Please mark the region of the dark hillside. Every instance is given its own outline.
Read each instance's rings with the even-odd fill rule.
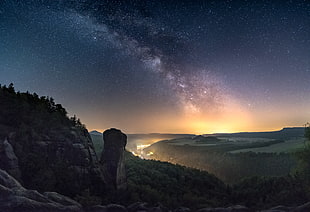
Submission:
[[[36,94],[15,92],[13,85],[7,86],[0,86],[0,142],[8,146],[2,154],[3,158],[7,155],[16,155],[15,165],[2,163],[1,168],[5,170],[11,170],[11,174],[22,182],[25,187],[42,191],[56,191],[65,195],[74,196],[86,189],[91,188],[98,193],[103,189],[102,186],[91,186],[95,182],[103,182],[99,174],[98,175],[97,159],[91,139],[84,125],[75,117],[69,118],[66,111],[60,104],[56,104],[52,98],[46,97],[40,97]]]
[[[135,156],[128,152],[127,151],[126,162],[128,176],[129,198],[132,201],[143,201],[151,203],[155,203],[160,202],[172,208],[175,208],[181,205],[192,208],[212,207],[217,206],[223,206],[229,203],[230,196],[228,187],[224,183],[214,176],[206,172],[178,165],[174,165],[169,163],[151,160],[145,160]]]

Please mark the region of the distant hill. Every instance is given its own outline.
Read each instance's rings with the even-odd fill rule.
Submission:
[[[252,132],[230,133],[223,133],[199,135],[192,137],[186,137],[160,141],[153,144],[143,150],[144,158],[159,160],[179,164],[204,170],[214,174],[225,182],[230,183],[238,182],[242,177],[261,176],[282,176],[291,173],[296,167],[296,159],[292,153],[304,148],[304,127],[294,127],[292,128],[283,128],[282,130],[269,132]]]
[[[200,136],[196,136],[191,139],[193,140],[197,143],[208,144],[215,144],[221,141],[218,138],[214,136],[204,136],[198,135]]]
[[[222,133],[204,134],[204,136],[229,137],[236,137],[257,138],[282,139],[289,139],[293,138],[304,137],[304,132],[305,128],[303,127],[288,127],[282,129],[278,131],[256,132],[249,132],[227,133]],[[200,138],[198,137],[203,135],[187,134],[183,134],[161,133],[150,133],[148,134],[127,134],[129,142],[139,140],[143,142],[148,140],[151,139],[165,140],[178,138],[189,137]],[[95,130],[90,132],[88,132],[92,135],[100,136],[103,134]]]
[[[262,138],[281,139],[287,139],[300,137],[304,137],[304,132],[305,128],[303,127],[293,127],[289,128],[283,128],[283,129],[278,131],[260,132],[249,132],[229,133],[224,133],[206,134],[207,135],[212,135],[220,137],[237,137],[256,138]]]
[[[88,133],[92,135],[102,136],[102,133],[95,130],[91,131]]]

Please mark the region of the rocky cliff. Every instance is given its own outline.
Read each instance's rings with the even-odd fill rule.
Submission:
[[[52,98],[46,97],[40,97],[35,94],[15,92],[13,86],[8,87],[0,86],[0,168],[6,171],[20,181],[23,186],[43,192],[48,191],[56,191],[62,194],[73,197],[80,194],[86,190],[93,194],[103,195],[105,191],[105,184],[99,161],[94,150],[93,144],[90,136],[84,125],[75,117],[69,118],[66,111],[60,104],[56,104]]]
[[[19,130],[8,133],[5,138],[0,139],[0,152],[1,168],[5,170],[18,179],[20,179],[24,186],[41,191],[56,191],[66,195],[74,196],[89,188],[93,193],[100,193],[104,191],[104,179],[100,169],[100,165],[98,161],[90,138],[87,131],[73,128],[68,133],[64,133],[60,130],[49,134],[25,137],[21,137]]]

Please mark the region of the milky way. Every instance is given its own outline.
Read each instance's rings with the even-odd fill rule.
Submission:
[[[169,55],[166,50],[168,48],[176,48],[172,51],[185,51],[184,46],[190,46],[190,42],[171,30],[165,28],[154,22],[149,18],[143,17],[139,14],[130,15],[119,12],[108,17],[108,19],[117,20],[117,28],[114,29],[106,24],[104,20],[99,22],[97,17],[90,12],[87,16],[83,16],[76,11],[70,13],[63,19],[72,19],[73,27],[80,26],[80,30],[86,29],[83,34],[85,39],[90,38],[97,42],[104,40],[112,44],[114,48],[118,48],[131,56],[138,58],[145,66],[149,70],[158,74],[163,81],[167,83],[185,112],[200,112],[203,110],[214,110],[218,109],[223,99],[223,89],[224,85],[220,85],[220,81],[214,77],[210,71],[204,70],[200,67],[195,67],[188,63],[186,68],[174,57],[176,53]],[[158,46],[153,46],[151,42],[159,43],[166,39],[170,40],[164,47]],[[132,31],[138,31],[137,35],[127,33],[128,27]],[[183,56],[187,58],[190,53],[187,49],[186,52],[182,52]],[[143,33],[147,34],[147,38],[138,38]],[[187,70],[188,67],[195,70]],[[123,29],[119,26],[125,26]]]
[[[97,1],[86,0],[70,1],[8,0],[0,2],[0,36],[1,40],[0,69],[0,84],[7,84],[13,82],[16,88],[54,97],[67,108],[71,114],[77,114],[91,129],[101,129],[114,126],[133,132],[146,131],[165,131],[174,132],[195,130],[199,126],[199,131],[230,130],[265,130],[288,126],[301,125],[309,119],[310,91],[310,4],[306,1],[259,2],[237,1]]]

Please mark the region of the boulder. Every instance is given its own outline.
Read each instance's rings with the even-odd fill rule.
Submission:
[[[120,190],[126,189],[127,185],[127,181],[125,167],[124,155],[125,147],[127,143],[127,136],[118,129],[110,128],[112,129],[107,130],[103,133],[104,147],[101,156],[101,162],[103,171],[107,184],[112,186],[113,189]]]

